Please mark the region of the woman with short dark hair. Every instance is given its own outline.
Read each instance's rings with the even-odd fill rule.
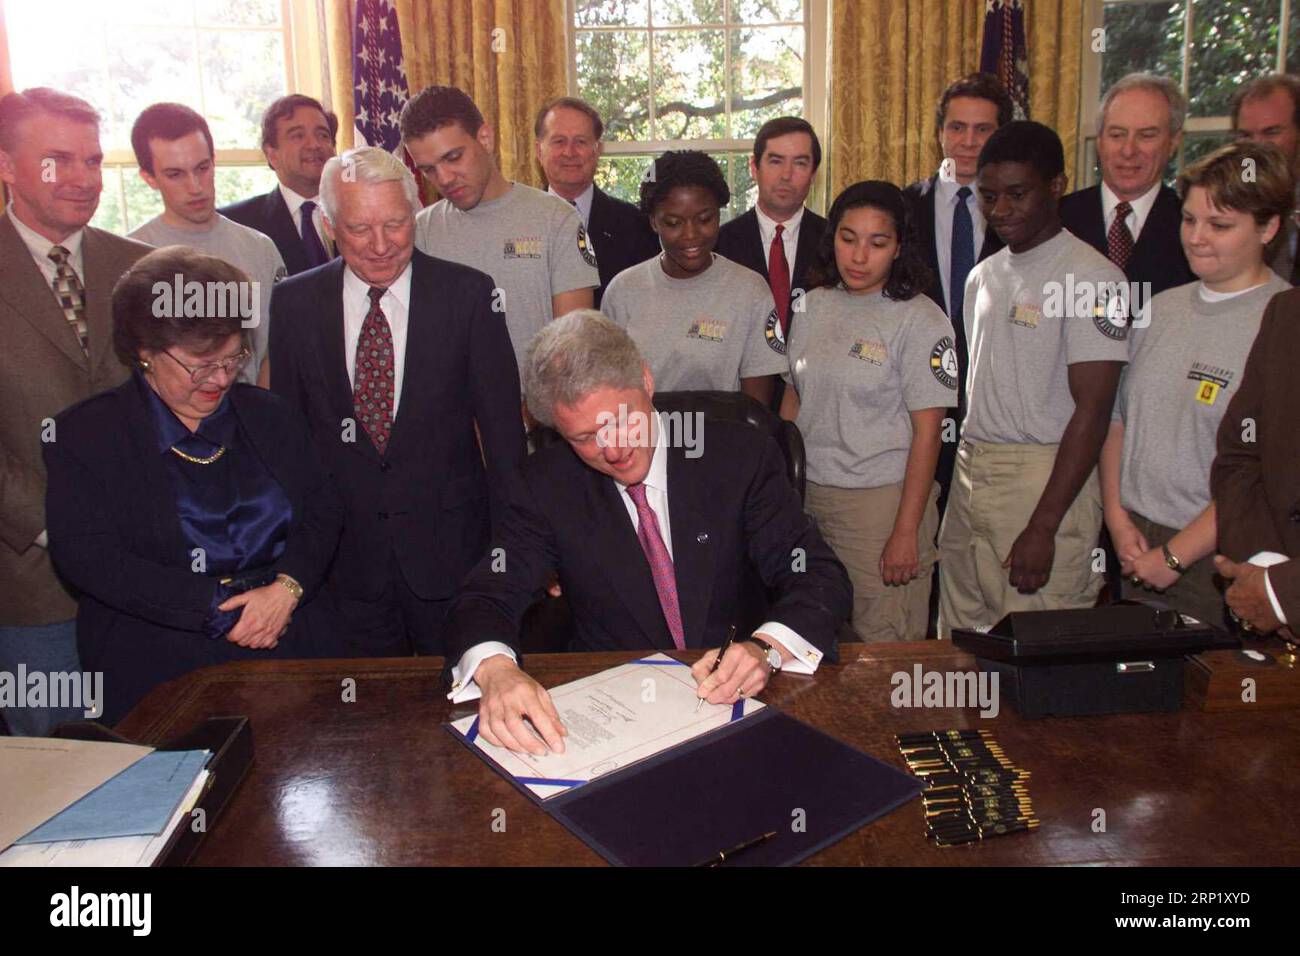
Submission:
[[[743,392],[770,406],[777,376],[786,368],[784,340],[769,287],[756,272],[714,253],[720,226],[720,210],[730,202],[730,191],[716,161],[700,151],[669,151],[658,157],[641,186],[641,205],[660,241],[663,254],[620,272],[609,285],[601,301],[601,311],[628,331],[649,364],[657,390],[703,389]]]
[[[199,667],[228,660],[337,654],[325,596],[317,594],[342,530],[342,507],[328,474],[320,467],[303,424],[278,395],[235,380],[250,356],[243,317],[259,317],[248,277],[227,262],[175,245],[149,253],[124,274],[113,290],[114,347],[120,359],[135,370],[131,380],[65,410],[56,420],[55,438],[45,445],[50,550],[55,566],[79,595],[78,646],[84,669],[104,672],[104,721],[116,722],[153,686]]]
[[[938,522],[936,470],[945,409],[954,405],[957,370],[951,323],[923,292],[931,278],[909,236],[903,192],[889,182],[865,181],[850,186],[834,201],[816,257],[800,320],[793,325],[788,347],[790,387],[784,393],[780,415],[797,423],[804,437],[807,465],[806,505],[817,517],[820,530],[848,571],[854,590],[853,627],[864,641],[922,640],[926,637]]]

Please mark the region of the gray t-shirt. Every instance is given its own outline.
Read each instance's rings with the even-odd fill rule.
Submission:
[[[1202,283],[1194,282],[1164,291],[1152,300],[1150,326],[1143,331],[1131,366],[1124,371],[1116,407],[1125,424],[1121,469],[1121,500],[1124,507],[1162,525],[1182,529],[1211,503],[1209,476],[1216,449],[1216,431],[1241,378],[1268,300],[1291,285],[1273,274],[1267,283],[1229,299],[1210,303],[1201,295]]]
[[[158,247],[173,245],[187,246],[221,259],[243,270],[256,285],[253,297],[242,301],[249,304],[256,300],[256,324],[248,329],[253,356],[242,372],[240,379],[255,384],[260,365],[266,356],[269,330],[269,308],[272,285],[286,275],[286,269],[281,256],[273,241],[265,235],[216,213],[212,227],[204,230],[180,229],[164,223],[160,215],[144,224],[130,234],[130,238]]]
[[[652,371],[657,391],[696,389],[738,391],[741,379],[782,373],[789,367],[770,289],[758,274],[715,253],[710,267],[687,280],[668,277],[658,257],[628,268],[613,278],[602,298],[601,311],[629,332]]]
[[[981,442],[1015,444],[1058,444],[1076,408],[1068,386],[1068,365],[1094,361],[1128,362],[1130,355],[1128,316],[1116,312],[1111,304],[1117,288],[1127,282],[1122,271],[1091,247],[1063,228],[1057,235],[1024,253],[1014,254],[1007,247],[977,265],[968,276],[963,313],[970,353],[967,381],[967,413],[962,430],[963,438]]]
[[[790,375],[801,399],[797,423],[805,442],[808,480],[824,485],[846,488],[873,488],[899,483],[904,479],[912,437],[911,410],[950,407],[956,403],[957,368],[952,326],[943,312],[924,294],[902,302],[889,299],[879,292],[865,296],[852,294],[840,287],[811,290],[804,299],[804,310],[793,325],[788,343]]]
[[[427,254],[473,267],[491,276],[498,291],[491,308],[505,311],[506,323],[519,367],[523,368],[526,349],[533,336],[553,318],[552,295],[600,285],[595,255],[577,210],[564,200],[521,183],[514,183],[504,195],[463,212],[444,198],[417,215],[416,246]]]

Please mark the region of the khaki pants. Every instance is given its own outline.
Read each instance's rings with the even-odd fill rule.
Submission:
[[[1215,582],[1217,572],[1211,556],[1207,556],[1187,567],[1176,583],[1162,593],[1135,586],[1125,577],[1122,582],[1123,598],[1159,601],[1202,622],[1226,629],[1224,599]],[[1168,543],[1179,530],[1156,523],[1135,512],[1130,512],[1131,518],[1153,549]]]
[[[1093,560],[1102,520],[1098,477],[1094,469],[1065,515],[1056,534],[1054,560],[1047,585],[1033,594],[1021,594],[1009,581],[1010,569],[1001,566],[1034,511],[1051,472],[1059,446],[975,443],[964,439],[960,444],[951,492],[939,538],[940,567],[939,638],[948,639],[952,628],[988,628],[1008,613],[1018,611],[1093,607],[1104,580],[1103,565]]]
[[[938,524],[937,499],[939,487],[934,484],[918,530],[918,577],[906,585],[885,586],[878,565],[884,548],[892,531],[902,493],[902,483],[870,489],[846,489],[807,483],[806,494],[807,508],[816,516],[819,530],[847,570],[854,592],[852,626],[863,642],[925,640],[927,630],[932,573],[937,556],[935,537]]]

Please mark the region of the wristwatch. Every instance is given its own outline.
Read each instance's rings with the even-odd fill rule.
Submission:
[[[302,600],[304,592],[300,584],[292,577],[281,572],[276,578],[299,602]]]
[[[1169,569],[1179,574],[1183,574],[1186,570],[1178,558],[1171,552],[1166,543],[1161,545],[1162,553],[1166,564]]]
[[[750,642],[759,646],[760,649],[764,651],[767,663],[771,673],[775,673],[781,669],[782,659],[780,652],[770,644],[755,635],[751,635],[740,640]]]

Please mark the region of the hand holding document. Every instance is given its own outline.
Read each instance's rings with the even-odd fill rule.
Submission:
[[[505,773],[543,800],[575,788],[607,773],[652,756],[760,710],[764,705],[750,698],[723,705],[706,704],[698,713],[696,682],[689,667],[660,653],[552,689],[549,693],[554,709],[567,730],[564,753],[516,753],[486,741],[479,733],[479,717],[465,717],[450,726]]]

